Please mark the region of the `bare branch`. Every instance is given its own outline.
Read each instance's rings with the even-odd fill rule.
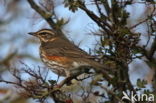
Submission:
[[[107,22],[102,20],[96,15],[91,11],[87,9],[87,8],[84,3],[79,1],[80,6],[78,7],[81,9],[86,12],[87,15],[94,21],[104,30],[106,30],[104,31],[108,34],[111,34],[111,31],[110,31],[112,28]]]
[[[3,64],[8,66],[10,61],[11,59],[12,61],[12,59],[16,54],[17,51],[14,52],[9,54],[1,61],[0,62],[1,66]]]
[[[72,101],[70,97],[63,92],[58,88],[57,89],[56,82],[55,80],[49,80],[49,82],[46,81],[46,78],[48,77],[42,77],[44,76],[42,74],[41,76],[41,70],[40,70],[41,68],[40,67],[38,71],[35,71],[33,70],[25,64],[23,63],[25,67],[26,68],[22,68],[22,70],[18,71],[20,70],[15,69],[11,72],[13,76],[18,80],[16,81],[8,81],[1,78],[0,81],[1,82],[9,84],[12,84],[16,86],[17,88],[18,86],[18,90],[20,94],[25,96],[27,97],[31,97],[35,99],[37,99],[41,102],[42,102],[49,96],[57,103],[59,102],[64,103],[72,103]],[[26,73],[31,76],[32,79],[28,80],[29,81],[23,80],[20,76],[21,71],[22,73]],[[69,101],[71,102],[66,102]],[[46,75],[47,76],[47,72]],[[43,74],[43,71],[42,73]]]
[[[155,5],[154,7],[154,10],[152,12],[150,16],[136,24],[130,27],[129,29],[132,29],[138,26],[143,23],[148,21],[149,20],[153,17],[156,16],[156,14],[154,14],[155,9]]]
[[[55,26],[55,24],[53,20],[52,19],[53,14],[42,9],[32,0],[27,0],[33,9],[41,15],[47,22],[51,27],[51,28],[56,29]]]
[[[151,58],[151,60],[156,50],[156,35],[155,37],[150,50],[148,54],[148,58]]]

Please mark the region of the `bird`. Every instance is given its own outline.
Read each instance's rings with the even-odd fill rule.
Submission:
[[[65,37],[65,35],[63,35],[60,33],[54,30],[50,29],[42,29],[36,32],[33,32],[27,33],[38,38],[39,38],[41,44],[40,45],[39,49],[40,57],[43,63],[55,73],[61,76],[67,77],[76,76],[89,71],[92,67],[93,69],[94,67],[95,71],[105,73],[105,69],[108,69],[108,67],[96,61],[95,62],[95,57],[88,54],[88,53],[81,49],[72,42]]]

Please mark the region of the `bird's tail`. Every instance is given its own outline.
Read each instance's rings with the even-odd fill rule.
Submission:
[[[93,66],[92,67],[96,69],[97,71],[100,70],[100,71],[103,70],[107,70],[105,71],[109,70],[109,67],[104,64],[101,64],[95,61],[94,61],[89,64]]]

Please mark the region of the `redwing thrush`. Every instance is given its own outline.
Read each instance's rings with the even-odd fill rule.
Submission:
[[[61,76],[64,76],[69,77],[75,75],[79,75],[90,69],[91,67],[95,69],[95,71],[101,72],[99,71],[102,69],[108,69],[103,65],[93,60],[94,57],[91,56],[81,49],[76,46],[68,40],[62,35],[61,35],[50,29],[43,29],[36,32],[32,33],[28,33],[39,38],[41,43],[40,48],[40,56],[42,60],[52,71]]]

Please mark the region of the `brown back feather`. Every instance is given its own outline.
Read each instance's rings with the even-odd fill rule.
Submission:
[[[55,40],[51,42],[42,42],[41,44],[41,48],[44,48],[41,50],[44,50],[47,55],[52,56],[62,56],[74,58],[88,58],[93,59],[94,57],[89,55],[89,54],[84,51],[73,44],[69,41],[63,38],[59,38],[61,37],[58,38]]]

